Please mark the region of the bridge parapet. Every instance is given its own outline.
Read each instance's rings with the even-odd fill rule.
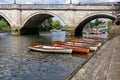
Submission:
[[[0,9],[4,10],[6,9],[10,10],[9,9],[11,10],[12,9],[21,9],[21,5],[19,4],[0,4]]]
[[[22,4],[21,7],[23,9],[70,9],[70,6],[72,5],[66,4]]]
[[[22,9],[24,10],[25,9],[31,9],[29,10],[34,9],[68,9],[72,8],[71,5],[67,4],[0,4],[0,9],[15,9],[13,8]]]
[[[53,9],[60,10],[65,10],[63,9],[67,10],[65,9],[70,10],[68,9],[75,10],[97,10],[108,9],[108,10],[111,9],[115,9],[119,7],[119,3],[108,3],[104,4],[106,3],[102,4],[103,3],[99,4],[101,3],[97,4],[0,4],[0,9],[22,9],[20,10],[29,9],[27,10],[35,9],[33,10],[38,9],[44,9],[45,11],[45,9],[49,10]],[[97,9],[96,8],[97,5]]]
[[[13,5],[9,4],[0,4],[0,9],[11,9]]]

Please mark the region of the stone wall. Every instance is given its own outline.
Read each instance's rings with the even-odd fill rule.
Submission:
[[[119,35],[120,37],[120,25],[113,25],[111,30],[110,31],[109,37],[110,36],[112,38],[113,38]]]

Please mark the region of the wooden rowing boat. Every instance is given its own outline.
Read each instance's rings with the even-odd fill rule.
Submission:
[[[101,45],[101,43],[91,44],[83,43],[75,42],[77,43],[73,43],[76,44],[74,45],[81,46],[81,44],[83,45],[82,46],[89,48],[90,48],[91,51],[96,51]]]
[[[96,38],[92,37],[94,38],[90,37],[81,37],[79,38],[73,38],[66,40],[67,42],[80,43],[86,44],[89,45],[87,44],[92,45],[96,45],[100,46],[106,42],[109,38]]]
[[[72,51],[73,49],[66,48],[60,47],[50,46],[40,45],[36,45],[34,46],[30,46],[29,49],[36,51],[46,52],[59,53],[72,53]]]
[[[90,37],[85,37],[87,38],[81,37],[83,38],[79,38],[78,41],[78,42],[82,42],[91,43],[89,44],[93,43],[91,44],[96,43],[104,43],[109,40],[109,37],[105,38],[96,38],[92,37],[94,38]]]
[[[58,47],[69,48],[73,49],[73,52],[80,53],[89,53],[90,49],[85,47],[76,46],[72,45],[67,45],[63,43],[59,43],[55,42],[51,45]]]

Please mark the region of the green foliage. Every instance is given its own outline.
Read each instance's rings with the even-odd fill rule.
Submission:
[[[113,23],[113,21],[108,21],[108,25],[107,23],[108,29],[108,33],[110,33],[111,26]]]
[[[63,27],[60,23],[60,21],[56,20],[58,21],[53,21],[52,24],[52,29],[56,29],[59,30]]]
[[[90,28],[92,28],[94,25],[94,23],[90,22],[88,22],[85,27],[85,29]]]
[[[94,23],[95,26],[98,26],[100,24],[104,24],[105,22],[98,20],[98,18],[97,18]]]
[[[8,26],[7,22],[3,19],[1,19],[0,22],[0,31],[9,32],[10,32],[10,26]]]
[[[97,20],[96,18],[94,22],[91,21],[86,24],[85,29],[90,28],[96,27],[98,28],[102,27],[98,25],[102,25],[106,23],[105,21],[100,21],[97,17]]]
[[[40,26],[40,31],[50,31],[52,29],[58,29],[58,30],[62,28],[63,27],[60,22],[61,21],[55,20],[57,21],[53,21],[52,18],[48,18],[50,19],[46,19]]]
[[[48,31],[52,29],[52,22],[53,22],[51,18],[47,19],[40,25],[40,31]]]
[[[108,21],[108,25],[106,26],[110,27],[111,27],[111,26],[113,23],[113,21]]]

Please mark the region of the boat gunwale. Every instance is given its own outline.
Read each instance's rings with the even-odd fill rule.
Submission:
[[[72,48],[67,48],[54,46],[42,46],[38,47],[34,46],[30,46],[34,48],[38,48],[39,50],[39,48],[43,49],[48,49],[46,50],[50,49],[49,50],[55,49],[53,50],[61,50],[66,49],[70,49]],[[48,47],[49,48],[47,48],[47,47]]]
[[[29,46],[31,47],[27,47],[30,49],[35,51],[46,52],[59,53],[72,53],[73,51],[73,49],[69,48],[65,48],[57,49],[53,48],[55,49],[49,49],[45,48],[35,47]]]

